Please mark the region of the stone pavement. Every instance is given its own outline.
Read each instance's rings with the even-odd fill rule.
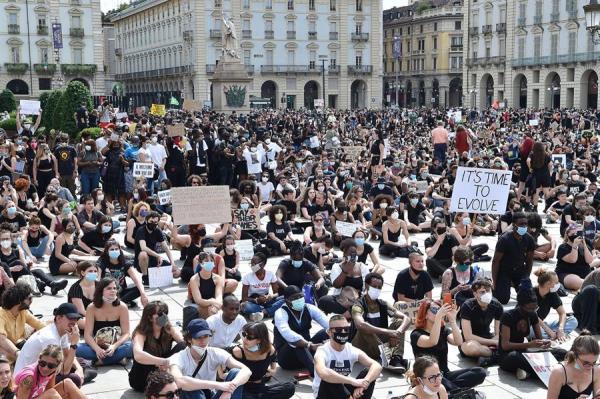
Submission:
[[[544,384],[536,378],[531,378],[525,381],[518,381],[513,374],[506,373],[495,366],[488,369],[488,376],[483,384],[476,389],[486,394],[488,398],[518,398],[539,399],[547,397]],[[84,386],[84,391],[90,398],[105,399],[118,397],[127,398],[140,398],[144,396],[129,389],[127,369],[131,366],[131,361],[128,366],[100,367],[95,381]],[[167,288],[147,290],[150,300],[161,300],[168,304],[170,311],[169,316],[172,322],[182,321],[182,309],[187,298],[187,286],[178,284]],[[381,377],[376,383],[374,398],[385,399],[390,391],[396,396],[404,394],[410,389],[405,378],[384,371]],[[409,265],[407,259],[385,259],[379,259],[385,268],[382,298],[391,302],[393,286],[397,272]],[[37,314],[43,314],[45,319],[50,319],[54,308],[67,299],[67,289],[53,297],[46,295],[33,300],[32,310]],[[476,365],[473,361],[461,358],[456,347],[450,346],[449,360],[451,369]],[[311,380],[304,380],[297,385],[295,398],[312,399]],[[497,237],[477,237],[475,243],[487,243],[491,249],[488,253],[492,257]],[[131,331],[135,328],[141,316],[141,308],[130,310]],[[563,241],[559,239],[558,224],[546,226],[559,245]],[[279,380],[291,380],[293,373],[279,370],[275,377]],[[275,271],[282,258],[272,258],[268,260],[267,269]],[[408,334],[406,334],[405,356],[408,360],[413,358]],[[423,251],[426,234],[418,234],[414,237]],[[544,263],[538,262],[534,263],[534,269],[544,266],[553,269],[556,261]],[[569,312],[573,294],[561,299]],[[249,262],[242,262],[240,269],[242,274],[250,272]],[[478,264],[491,276],[491,262]],[[440,298],[440,284],[435,282],[434,298]],[[122,243],[124,227],[123,222],[121,232],[116,238]],[[514,306],[516,293],[513,292],[509,306]],[[241,298],[241,283],[236,293]],[[69,286],[75,281],[74,277],[69,277]],[[174,259],[179,259],[179,252],[174,252]],[[370,241],[371,245],[377,247],[379,243]],[[267,320],[267,324],[272,331],[272,323]],[[535,285],[535,276],[531,277]],[[47,262],[44,264],[47,272]]]

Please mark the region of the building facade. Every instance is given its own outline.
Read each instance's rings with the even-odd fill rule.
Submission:
[[[108,95],[123,95],[123,90],[121,85],[115,80],[116,66],[115,44],[114,25],[108,22],[102,23],[102,31],[104,44],[105,86],[104,92]]]
[[[233,19],[238,37],[239,55],[253,79],[248,90],[251,96],[270,99],[272,107],[313,108],[315,99],[323,99],[326,106],[343,109],[349,108],[382,107],[381,1],[375,0],[260,0],[256,1],[244,0],[143,0],[135,3],[112,18],[115,28],[117,64],[117,80],[124,84],[126,94],[133,96],[136,105],[147,105],[153,102],[165,103],[170,96],[192,98],[209,105],[212,97],[210,79],[221,54],[222,13]]]
[[[465,9],[464,56],[466,60],[464,75],[466,101],[469,106],[484,108],[496,102],[507,107],[561,108],[568,107],[597,109],[598,105],[598,75],[600,67],[600,48],[593,43],[586,26],[583,8],[588,0],[503,0],[485,1],[465,0]]]
[[[435,1],[428,6],[418,3],[403,7],[396,7],[383,11],[384,43],[384,82],[383,86],[385,99],[389,105],[408,106],[451,107],[462,106],[463,37],[462,28],[463,19],[462,1]]]
[[[13,0],[0,2],[0,40],[5,50],[0,52],[0,85],[9,89],[16,95],[24,97],[38,97],[43,91],[52,89],[73,80],[80,81],[90,88],[91,93],[100,95],[104,93],[104,62],[101,23],[100,0]],[[62,24],[63,47],[57,55],[53,48],[52,25],[55,21]]]

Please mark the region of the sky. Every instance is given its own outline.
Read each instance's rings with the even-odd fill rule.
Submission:
[[[101,10],[105,12],[118,7],[121,3],[129,1],[127,0],[101,0]],[[383,9],[387,9],[396,6],[402,6],[408,4],[408,0],[383,0]]]

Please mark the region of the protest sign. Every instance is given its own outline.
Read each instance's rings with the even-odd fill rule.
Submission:
[[[184,99],[184,101],[182,107],[183,110],[191,112],[199,112],[203,109],[202,108],[199,101],[194,100],[190,99]]]
[[[358,159],[362,151],[366,148],[362,146],[342,146],[342,147],[344,154],[348,155],[352,160],[353,161]]]
[[[20,112],[18,112],[22,115],[38,115],[39,113],[40,107],[41,109],[40,101],[34,100],[20,100]]]
[[[229,186],[201,186],[197,187],[175,187],[171,189],[172,210],[172,215],[175,223],[179,225],[190,224],[225,223],[231,222],[231,216]]]
[[[336,228],[339,234],[345,237],[352,237],[352,236],[357,229],[358,225],[352,223],[340,221],[336,221]]]
[[[522,352],[523,355],[536,373],[540,380],[548,387],[550,375],[552,370],[554,366],[558,364],[557,360],[551,352],[542,352],[532,353]]]
[[[324,99],[314,99],[314,107],[324,107]]]
[[[145,111],[144,107],[136,107],[135,109],[135,113],[137,116],[141,116]]]
[[[15,165],[15,169],[14,172],[18,174],[22,174],[24,171],[26,163],[24,160],[17,160]]]
[[[121,112],[116,114],[116,119],[119,120],[123,119],[124,118],[128,118],[128,114],[125,112]]]
[[[134,133],[136,129],[137,125],[137,123],[131,123],[129,126],[129,133]]]
[[[512,171],[489,169],[485,169],[466,167],[459,167],[457,171],[456,180],[453,187],[451,202],[451,212],[469,212],[485,214],[505,214],[506,208],[512,175]]]
[[[185,128],[183,124],[181,123],[177,123],[179,124],[167,126],[167,130],[169,138],[170,137],[178,137],[176,136],[183,137],[185,134]]]
[[[163,116],[166,114],[166,110],[165,105],[161,104],[152,104],[151,107],[150,114],[156,115],[159,116]]]
[[[422,181],[416,181],[415,183],[415,187],[416,193],[417,193],[421,194],[426,192],[429,187],[429,182],[424,180],[420,180]]]
[[[315,135],[315,136],[310,137],[310,147],[313,148],[317,148],[320,146],[320,142],[319,137]]]
[[[171,203],[171,191],[169,190],[162,190],[164,191],[160,191],[157,193],[160,205],[165,205]]]
[[[154,175],[154,165],[153,163],[149,163],[135,162],[133,168],[133,177],[135,177],[152,178]]]
[[[566,154],[552,154],[551,157],[553,163],[559,163],[563,168],[567,168]]]
[[[251,260],[254,255],[253,242],[250,238],[246,240],[240,240],[236,241],[235,246],[236,250],[240,253],[240,260],[247,261]]]
[[[240,209],[233,209],[232,212],[234,217],[242,230],[258,230],[260,226],[260,219],[258,210],[255,208],[251,208],[246,210]]]
[[[411,319],[411,325],[414,326],[414,322],[415,322],[418,309],[420,305],[420,301],[404,302],[400,302],[400,301],[393,304],[394,308],[409,316]]]
[[[172,266],[164,266],[154,267],[148,268],[148,276],[149,284],[150,288],[158,288],[172,285],[173,283]]]
[[[533,120],[529,120],[529,126],[538,126],[539,124],[539,120],[537,119],[531,119]]]

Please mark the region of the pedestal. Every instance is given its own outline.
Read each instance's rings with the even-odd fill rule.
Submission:
[[[236,113],[246,113],[250,111],[249,94],[249,83],[254,79],[248,76],[245,65],[239,59],[224,55],[218,63],[213,76],[209,80],[212,84],[213,102],[212,106],[215,111],[225,113],[236,111]]]

